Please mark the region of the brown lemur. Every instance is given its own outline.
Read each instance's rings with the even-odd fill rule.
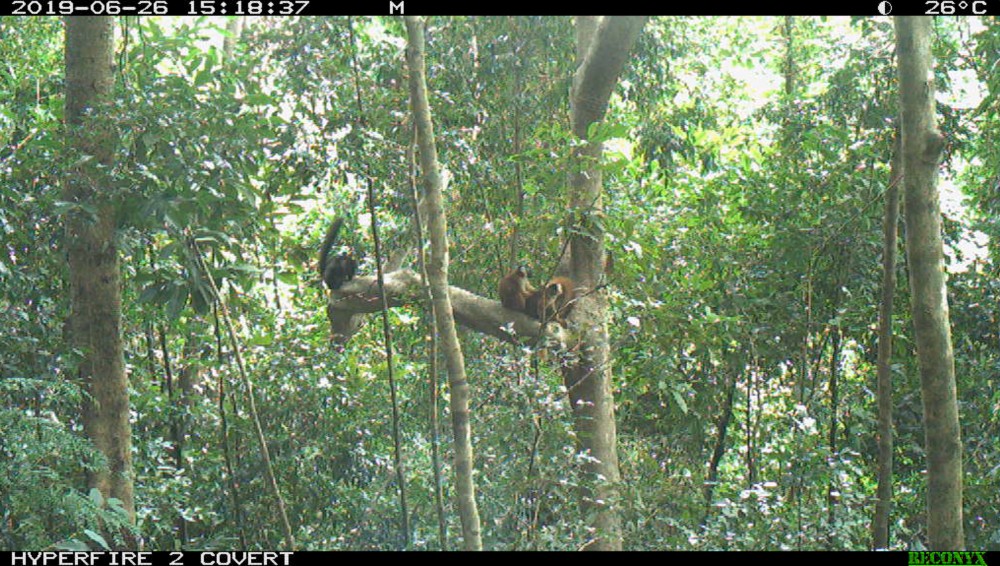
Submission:
[[[527,301],[528,305],[535,308],[534,316],[543,322],[553,320],[565,327],[567,323],[566,318],[572,308],[575,297],[575,286],[572,280],[567,277],[553,277],[541,290],[535,292],[534,296]]]
[[[507,308],[528,314],[533,314],[526,309],[526,300],[538,291],[528,282],[528,272],[526,267],[522,265],[516,268],[500,279],[498,286],[498,293],[502,305]]]
[[[524,313],[539,320],[545,321],[554,320],[565,327],[566,319],[575,297],[575,286],[570,278],[562,277],[554,277],[541,289],[534,288],[528,280],[528,270],[522,264],[500,279],[498,286],[498,292],[501,302],[504,307]]]

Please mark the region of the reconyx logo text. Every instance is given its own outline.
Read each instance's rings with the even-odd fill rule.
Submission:
[[[976,565],[987,566],[985,559],[985,552],[959,552],[909,552],[908,564],[911,566],[971,566]]]

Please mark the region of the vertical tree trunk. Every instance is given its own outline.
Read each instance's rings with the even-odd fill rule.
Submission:
[[[701,523],[704,527],[707,522],[711,513],[713,493],[718,479],[718,470],[726,450],[726,443],[729,424],[732,418],[738,380],[735,374],[730,376],[725,399],[717,424],[718,434],[710,461],[704,489],[705,503],[705,511]]]
[[[232,61],[235,52],[235,48],[240,40],[244,25],[244,16],[230,16],[226,24],[227,35],[224,37],[223,50],[224,57],[227,62]]]
[[[521,156],[522,149],[521,132],[523,87],[522,86],[522,61],[520,51],[521,40],[517,35],[518,30],[516,17],[511,17],[511,23],[514,28],[515,41],[511,42],[512,55],[515,61],[513,103],[514,107],[512,149],[514,155]],[[516,202],[516,219],[511,233],[509,259],[507,267],[518,265],[520,252],[519,239],[521,227],[525,214],[525,193],[523,177],[522,159],[514,159],[514,169],[515,181],[514,185]]]
[[[786,98],[785,103],[791,106],[797,87],[798,68],[795,58],[795,54],[798,48],[795,42],[794,17],[786,15],[783,20],[781,33],[785,44],[785,58],[782,64],[782,72],[784,80],[784,93]]]
[[[830,424],[828,434],[830,470],[834,472],[839,468],[836,442],[839,407],[839,384],[838,377],[839,361],[842,339],[842,330],[838,327],[833,329],[828,386],[830,394]],[[836,474],[834,473],[830,480],[827,496],[828,514],[828,523],[830,531],[828,538],[828,544],[833,545],[835,532],[837,492],[838,492]]]
[[[184,342],[183,351],[183,365],[178,372],[176,384],[176,401],[173,405],[176,412],[173,418],[174,422],[172,429],[175,445],[175,467],[183,474],[187,474],[184,452],[191,419],[191,413],[196,393],[195,389],[201,380],[201,367],[197,360],[200,355],[199,350],[201,346],[200,342],[189,340]],[[178,537],[182,548],[186,548],[189,541],[188,522],[180,513],[177,519]],[[164,357],[167,350],[164,344]]]
[[[407,147],[408,180],[412,197],[414,216],[413,222],[416,245],[416,254],[421,276],[424,280],[422,287],[426,297],[428,306],[429,329],[427,338],[430,346],[429,357],[429,402],[432,473],[433,477],[435,509],[438,526],[439,550],[448,550],[447,518],[444,510],[443,483],[441,476],[439,410],[439,377],[438,350],[439,338],[436,330],[438,325],[432,294],[429,285],[429,278],[427,268],[427,256],[423,226],[425,221],[426,199],[419,196],[417,185],[417,168],[416,155],[419,141],[413,128],[413,141]]]
[[[608,305],[605,293],[594,292],[605,264],[601,170],[602,143],[587,142],[589,126],[603,119],[611,95],[629,52],[645,22],[645,17],[611,17],[601,20],[591,17],[577,17],[577,48],[578,66],[571,91],[571,120],[574,134],[583,142],[573,150],[569,201],[575,227],[570,238],[572,277],[582,292],[572,311],[572,320],[579,337],[578,355],[572,364],[564,368],[564,378],[576,418],[576,426],[582,449],[589,453],[585,466],[593,485],[584,498],[588,516],[593,516],[594,537],[584,548],[596,550],[616,550],[622,548],[620,519],[614,507],[620,475],[618,466],[614,404],[611,388],[611,362],[607,323]]]
[[[482,550],[479,514],[475,498],[469,403],[470,390],[465,371],[463,354],[458,340],[448,286],[448,267],[449,257],[446,216],[443,208],[442,187],[443,183],[438,167],[431,115],[426,90],[423,21],[408,15],[405,19],[408,35],[407,61],[410,73],[409,81],[412,110],[418,134],[427,220],[431,251],[427,269],[442,348],[448,370],[451,392],[450,403],[455,449],[454,465],[458,507],[462,525],[465,550]]]
[[[100,187],[102,170],[111,164],[115,141],[114,132],[101,115],[101,104],[110,95],[113,84],[113,22],[111,17],[67,17],[66,22],[66,114],[68,144],[73,154],[91,156],[90,160],[69,159],[80,164],[66,176],[63,193],[65,200],[76,205],[66,218],[66,251],[69,265],[71,310],[68,323],[72,346],[83,354],[77,372],[89,394],[84,401],[82,419],[86,435],[107,458],[108,467],[88,474],[88,486],[99,490],[104,496],[119,499],[134,523],[128,387],[123,358],[120,271],[115,243],[115,216],[112,204]]]
[[[905,193],[906,247],[910,278],[911,306],[921,379],[926,449],[928,464],[928,537],[931,550],[956,550],[964,548],[962,517],[962,447],[958,417],[953,353],[951,342],[937,178],[937,171],[945,141],[936,126],[930,33],[932,20],[926,17],[895,17],[896,28],[902,117],[902,139]]]
[[[890,166],[890,183],[885,195],[883,262],[883,284],[879,318],[878,358],[877,365],[877,393],[878,415],[877,433],[878,449],[878,485],[876,495],[876,508],[872,526],[872,549],[889,548],[889,525],[892,495],[893,450],[892,385],[891,367],[892,351],[892,311],[896,281],[897,228],[899,212],[899,184],[902,174],[900,141],[897,137]]]
[[[746,449],[745,453],[746,473],[746,488],[750,490],[756,482],[755,446],[756,430],[755,422],[759,422],[759,411],[757,414],[757,421],[754,420],[754,392],[757,393],[756,397],[759,406],[760,393],[756,383],[756,375],[757,367],[756,361],[747,373],[747,393],[745,411],[745,443]]]

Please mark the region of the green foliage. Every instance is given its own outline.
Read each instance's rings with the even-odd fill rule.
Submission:
[[[3,530],[0,545],[5,550],[29,548],[89,549],[108,549],[110,544],[98,533],[104,530],[116,533],[127,526],[127,517],[118,500],[104,500],[95,489],[88,494],[77,489],[84,474],[103,465],[103,457],[59,419],[58,413],[65,412],[67,404],[74,409],[81,395],[78,388],[64,381],[6,376],[0,383],[0,399],[4,408],[0,410],[0,505]]]

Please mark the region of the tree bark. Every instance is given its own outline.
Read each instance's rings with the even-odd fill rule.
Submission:
[[[111,165],[116,140],[110,124],[102,115],[102,104],[111,93],[114,33],[112,17],[67,17],[65,42],[67,140],[72,153],[86,159],[69,158],[76,163],[66,177],[63,192],[65,200],[74,205],[66,220],[66,250],[69,267],[71,308],[68,323],[71,344],[82,356],[76,371],[88,393],[83,403],[82,418],[85,433],[107,458],[107,467],[87,474],[88,487],[98,489],[104,497],[118,499],[134,524],[134,516],[128,386],[123,357],[120,270],[115,241],[115,211],[107,192],[101,188],[102,171]]]
[[[475,496],[469,403],[470,390],[465,371],[463,354],[458,340],[448,281],[449,245],[447,234],[447,221],[443,206],[442,189],[443,182],[438,165],[431,116],[426,89],[423,21],[408,15],[405,19],[408,36],[407,58],[412,111],[418,134],[421,167],[430,243],[430,257],[427,263],[428,276],[442,348],[446,361],[451,392],[450,405],[453,428],[455,452],[454,462],[457,504],[462,525],[465,550],[482,550],[480,521]]]
[[[911,306],[921,380],[926,450],[928,461],[928,528],[929,548],[933,550],[957,550],[965,548],[962,517],[962,447],[958,417],[953,353],[951,342],[937,178],[937,172],[944,146],[944,139],[936,127],[932,58],[930,43],[931,19],[926,17],[895,17],[901,98],[907,259],[910,274]]]
[[[899,208],[899,184],[902,178],[900,141],[897,137],[890,165],[890,183],[885,195],[883,262],[883,283],[879,317],[878,357],[877,364],[877,393],[878,415],[877,433],[878,451],[878,485],[876,495],[876,507],[872,525],[872,549],[889,548],[889,525],[892,497],[893,452],[892,381],[892,311],[896,281],[896,256]]]
[[[842,340],[842,330],[837,327],[832,330],[832,340],[828,387],[830,395],[830,424],[828,433],[830,469],[835,471],[840,467],[838,463],[837,438],[838,433],[837,429],[839,409],[839,385],[838,376],[839,362]],[[827,542],[832,547],[836,530],[836,505],[838,497],[834,494],[839,491],[837,477],[835,473],[829,483],[827,493],[828,517],[828,524],[830,531]]]
[[[227,35],[224,37],[223,52],[225,61],[229,62],[233,60],[236,46],[240,40],[241,35],[244,27],[244,16],[230,16],[226,24]]]
[[[612,93],[630,50],[645,22],[646,17],[609,17],[602,20],[591,17],[577,17],[577,47],[578,67],[573,80],[570,99],[572,130],[582,142],[572,153],[569,202],[575,228],[570,230],[571,276],[581,292],[570,315],[571,325],[578,337],[575,359],[562,370],[576,419],[576,427],[582,450],[588,454],[584,465],[592,483],[583,497],[586,515],[592,518],[593,537],[583,548],[595,550],[620,550],[622,546],[620,518],[614,506],[620,475],[618,464],[614,404],[611,388],[611,364],[608,331],[608,303],[605,293],[594,292],[605,264],[601,169],[602,143],[588,141],[589,126],[603,120]]]
[[[726,397],[717,423],[717,430],[718,434],[709,465],[704,487],[705,505],[705,511],[701,523],[702,527],[706,524],[711,513],[713,493],[718,480],[718,470],[726,451],[728,430],[732,417],[738,380],[735,374],[728,378]]]
[[[531,341],[543,335],[565,345],[568,334],[563,328],[553,324],[543,325],[537,320],[525,314],[504,308],[499,301],[480,296],[455,286],[448,286],[450,301],[455,322],[477,332],[490,335],[513,344],[520,344],[524,341]],[[376,279],[370,275],[354,278],[335,291],[330,292],[327,308],[334,340],[342,343],[347,341],[360,326],[359,319],[366,313],[378,312],[383,308]],[[384,274],[384,287],[390,307],[404,305],[422,295],[423,278],[411,269],[398,269]]]

